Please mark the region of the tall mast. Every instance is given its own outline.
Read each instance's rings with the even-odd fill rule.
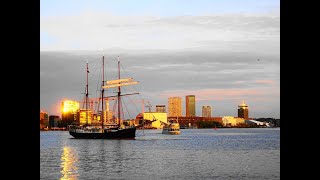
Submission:
[[[101,124],[103,130],[104,116],[104,105],[103,101],[104,97],[104,89],[102,88],[102,99],[101,97],[102,101],[101,99],[102,105],[102,115],[101,118],[102,116]],[[104,85],[104,56],[103,54],[102,65],[102,87]]]
[[[120,97],[124,95],[121,95],[121,86],[125,86],[137,84],[139,83],[137,81],[133,81],[133,78],[130,78],[120,79],[120,60],[118,55],[118,79],[116,80],[112,80],[106,81],[106,85],[101,88],[118,88],[118,91],[116,96],[107,96],[107,98],[113,97],[117,97],[117,102],[118,108],[117,106],[118,112],[117,117],[118,121],[117,124],[120,125],[121,113],[120,108],[121,110],[121,99]],[[134,93],[130,94],[123,94],[125,95],[129,95],[138,94],[140,93]]]
[[[120,101],[121,92],[121,88],[122,87],[118,86],[118,125],[120,125],[120,110],[121,104],[120,106],[121,100]],[[120,83],[120,60],[118,55],[118,73],[119,85]]]
[[[85,100],[86,108],[86,125],[88,125],[88,93],[89,95],[88,90],[88,72],[89,74],[88,65],[88,58],[87,61],[87,69],[86,73],[87,71],[86,75],[87,73],[86,82],[86,96]]]

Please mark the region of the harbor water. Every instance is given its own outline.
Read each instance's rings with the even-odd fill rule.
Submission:
[[[224,129],[181,129],[181,135],[171,135],[161,134],[162,130],[136,130],[136,140],[75,139],[66,131],[40,131],[40,179],[67,179],[73,180],[80,179],[143,179],[238,179],[280,179],[280,128],[226,128]]]

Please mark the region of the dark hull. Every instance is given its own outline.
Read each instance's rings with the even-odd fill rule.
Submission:
[[[105,133],[78,133],[70,131],[69,130],[70,135],[74,137],[74,138],[81,139],[135,139],[135,136],[136,128],[130,128],[126,129],[118,130],[114,132],[108,131],[103,132]]]

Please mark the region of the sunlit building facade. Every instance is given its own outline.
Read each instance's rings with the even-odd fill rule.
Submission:
[[[79,115],[79,119],[80,125],[91,124],[93,120],[93,115],[91,110],[81,109],[80,108]]]
[[[194,113],[196,112],[195,105],[195,95],[189,95],[187,96],[186,97],[186,117],[193,117],[197,114]]]
[[[113,114],[114,116],[113,111],[110,111],[109,108],[109,102],[106,102],[105,106],[103,107],[105,107],[103,112],[103,116],[102,117],[102,112],[101,110],[96,113],[98,114],[93,114],[93,119],[92,123],[99,124],[101,124],[101,120],[103,117],[103,124],[107,125],[105,124],[115,123],[114,121]]]
[[[77,117],[79,110],[80,106],[79,102],[76,101],[66,100],[62,102],[61,110],[62,108],[62,114],[61,119],[64,125],[64,126],[72,123],[78,120],[78,115]]]
[[[202,117],[211,117],[212,115],[212,107],[210,106],[202,106]]]
[[[228,126],[233,127],[231,126],[236,126],[241,123],[245,123],[245,122],[244,118],[229,116],[225,116],[222,118],[222,122],[224,126]]]
[[[105,124],[116,123],[112,121],[114,121],[113,118],[114,115],[112,111],[108,110],[107,110],[105,111],[104,112],[104,116],[103,114],[104,120],[104,124]]]
[[[243,100],[243,103],[238,106],[238,117],[245,118],[243,119],[248,119],[249,117],[249,111],[248,107],[244,102]]]
[[[49,117],[47,112],[41,111],[40,112],[40,129],[44,128],[49,126]]]
[[[163,124],[163,123],[167,123],[167,113],[159,112],[146,112],[144,113],[143,114],[143,119],[152,121],[151,127],[159,129],[162,128]]]
[[[178,117],[182,116],[182,102],[181,97],[169,97],[168,100],[168,116],[175,117],[179,116]]]

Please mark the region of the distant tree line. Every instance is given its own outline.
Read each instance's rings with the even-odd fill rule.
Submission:
[[[223,127],[223,124],[219,122],[215,121],[198,121],[197,124],[198,128],[219,128]]]
[[[255,128],[262,127],[260,126],[255,123],[250,124],[246,123],[238,123],[237,126],[237,128]]]

